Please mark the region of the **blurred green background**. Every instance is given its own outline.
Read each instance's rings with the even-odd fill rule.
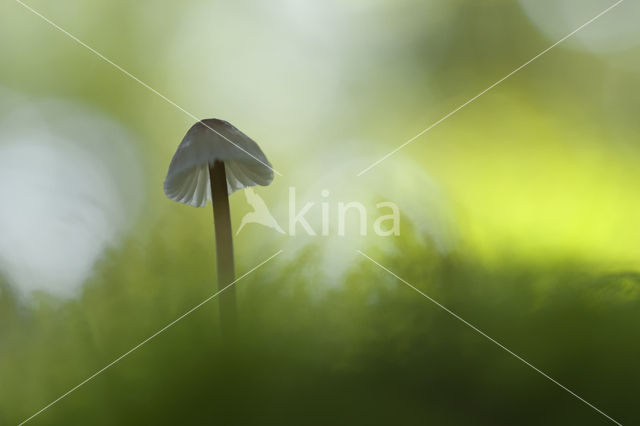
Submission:
[[[239,330],[234,343],[221,339],[215,298],[29,422],[37,425],[190,424],[607,424],[609,420],[469,328],[355,252],[360,249],[624,425],[640,423],[636,400],[640,389],[640,225],[639,170],[640,5],[627,0],[361,177],[357,173],[611,5],[612,1],[457,0],[212,2],[29,0],[33,8],[195,116],[225,118],[256,140],[280,174],[269,187],[255,189],[286,230],[289,187],[296,187],[298,210],[306,200],[317,203],[308,220],[319,233],[319,204],[358,201],[375,220],[377,201],[395,201],[402,213],[400,237],[359,236],[356,225],[342,238],[332,224],[329,236],[286,235],[252,224],[235,237],[236,270],[239,276],[282,248],[280,255],[238,283]],[[0,4],[0,260],[0,424],[18,424],[216,291],[212,212],[167,201],[161,188],[169,161],[193,119],[14,1]],[[241,192],[231,196],[234,227],[250,209]]]

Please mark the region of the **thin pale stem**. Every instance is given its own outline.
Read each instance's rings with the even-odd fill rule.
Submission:
[[[222,289],[234,281],[235,277],[231,221],[225,167],[224,162],[217,161],[209,166],[214,222],[216,245],[218,288]],[[236,323],[236,296],[235,287],[231,286],[219,296],[221,326],[223,334],[229,335],[233,333]]]

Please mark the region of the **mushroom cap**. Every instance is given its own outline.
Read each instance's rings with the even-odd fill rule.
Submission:
[[[250,186],[260,185],[265,186],[271,183],[273,179],[273,169],[264,154],[255,142],[228,122],[217,119],[206,119],[198,122],[191,127],[185,135],[171,161],[164,184],[164,191],[167,197],[172,200],[197,207],[205,207],[207,199],[211,199],[211,189],[209,173],[209,166],[216,161],[224,161],[225,167],[228,193]]]

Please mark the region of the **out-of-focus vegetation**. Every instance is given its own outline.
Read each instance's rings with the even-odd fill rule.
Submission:
[[[153,423],[274,424],[286,423],[323,424],[334,421],[361,424],[410,424],[421,422],[456,424],[602,424],[604,420],[589,408],[376,267],[368,264],[356,265],[344,284],[317,301],[311,287],[324,284],[310,280],[300,270],[303,264],[315,260],[313,251],[299,258],[299,264],[272,264],[239,282],[241,323],[236,345],[226,347],[218,332],[216,303],[209,303],[38,417],[34,424],[125,424]],[[540,265],[523,264],[512,259],[499,268],[489,268],[465,257],[452,256],[433,263],[433,251],[420,254],[410,250],[384,260],[388,266],[421,289],[581,395],[629,424],[636,420],[634,403],[640,377],[633,366],[639,354],[635,321],[639,307],[637,297],[640,275],[630,272],[602,275],[579,261]],[[103,261],[80,300],[62,303],[41,297],[37,308],[22,313],[10,299],[3,302],[3,340],[12,344],[2,346],[3,423],[14,423],[36,406],[43,405],[212,293],[210,276],[199,264],[210,264],[211,248],[199,245],[177,262],[174,253],[157,245],[144,254],[131,246]],[[145,264],[145,268],[122,267],[131,262]]]
[[[393,200],[403,212],[400,237],[283,236],[257,225],[235,237],[238,276],[282,248],[284,253],[238,283],[240,324],[236,341],[224,342],[219,334],[215,299],[32,420],[32,424],[490,424],[606,424],[605,418],[362,257],[353,254],[357,247],[623,424],[639,423],[634,397],[639,393],[640,248],[639,157],[637,112],[640,66],[638,43],[624,39],[624,49],[608,49],[609,41],[635,36],[622,25],[637,16],[637,7],[627,1],[585,29],[583,37],[560,45],[366,174],[355,174],[607,7],[609,1],[567,2],[572,18],[564,22],[555,11],[553,27],[539,27],[541,12],[526,1],[254,2],[47,2],[36,0],[27,3],[197,116],[226,118],[258,141],[282,177],[257,191],[286,228],[288,186],[320,203],[319,188],[331,190],[330,202]],[[139,176],[141,210],[105,239],[110,244],[92,260],[81,290],[59,295],[42,280],[25,293],[13,271],[43,264],[41,259],[11,257],[31,244],[66,247],[92,238],[92,216],[65,216],[62,238],[51,242],[34,230],[12,244],[0,244],[0,424],[17,424],[213,293],[216,287],[211,211],[170,203],[161,192],[168,161],[192,119],[124,75],[16,3],[5,2],[0,11],[7,19],[0,29],[0,151],[29,142],[63,150],[56,140],[77,134],[51,122],[51,111],[40,111],[43,99],[55,99],[103,116],[127,131]],[[12,224],[16,201],[0,193],[1,226]],[[68,194],[36,166],[37,190]],[[249,209],[239,193],[231,198],[235,226]],[[51,211],[28,204],[22,217],[51,221]],[[110,161],[98,176],[137,176]],[[20,131],[24,111],[47,118]],[[0,188],[19,188],[33,182],[4,180]],[[94,214],[102,229],[110,229],[110,215]],[[37,140],[27,130],[39,129]]]

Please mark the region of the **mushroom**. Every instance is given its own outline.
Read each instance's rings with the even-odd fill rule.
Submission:
[[[164,192],[169,199],[196,207],[205,207],[207,199],[212,199],[216,245],[218,285],[219,291],[229,288],[220,297],[220,314],[222,331],[228,334],[235,326],[236,312],[235,289],[231,284],[235,279],[231,222],[228,196],[237,190],[256,185],[266,186],[272,182],[274,170],[261,150],[255,142],[227,121],[216,119],[205,119],[194,124],[186,133],[171,161],[164,184]]]

